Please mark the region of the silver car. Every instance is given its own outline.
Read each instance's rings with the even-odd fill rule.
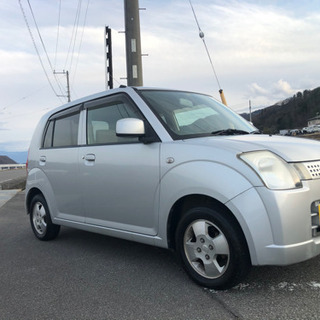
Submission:
[[[26,206],[35,236],[41,240],[51,240],[57,236],[62,225],[175,250],[180,261],[191,278],[202,286],[217,289],[229,288],[242,281],[252,265],[286,265],[306,260],[320,254],[320,142],[300,138],[263,135],[247,121],[209,96],[197,93],[147,88],[122,87],[71,102],[46,114],[38,124],[31,142],[28,159],[28,176],[26,188]]]

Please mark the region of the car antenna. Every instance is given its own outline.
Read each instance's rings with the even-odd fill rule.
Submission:
[[[189,0],[190,5],[196,22],[199,32],[199,36],[203,42],[206,51],[212,68],[214,75],[218,84],[220,97],[223,104],[227,106],[227,103],[224,94],[223,90],[220,85],[217,74],[214,67],[211,57],[206,44],[204,37],[204,32],[201,30],[197,17],[191,1],[192,0]]]

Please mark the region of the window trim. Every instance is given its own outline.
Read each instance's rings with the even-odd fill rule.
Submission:
[[[73,106],[67,109],[65,109],[54,114],[49,117],[48,121],[53,120],[59,119],[62,118],[69,116],[73,114],[80,113],[83,108],[83,104],[78,104],[80,105]]]
[[[41,148],[39,149],[53,149],[68,148],[72,148],[79,147],[79,146],[78,142],[76,145],[58,146],[53,146],[55,128],[56,126],[56,120],[58,120],[71,116],[78,114],[79,114],[78,131],[78,136],[77,141],[79,137],[80,123],[80,114],[83,109],[83,104],[79,104],[66,109],[65,109],[54,114],[49,117],[43,131],[43,135],[41,141]],[[51,122],[53,122],[52,133],[51,139],[49,147],[44,147],[44,144],[47,133]]]
[[[43,132],[44,132],[42,139],[41,145],[41,149],[51,149],[53,145],[53,136],[55,124],[55,120],[48,120],[46,124],[45,128]],[[45,140],[46,137],[51,123],[52,123],[51,136],[50,146],[48,147],[46,147],[44,146]]]

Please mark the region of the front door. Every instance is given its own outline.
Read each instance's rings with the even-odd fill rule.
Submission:
[[[137,137],[117,137],[115,131],[116,122],[123,118],[143,118],[133,102],[124,95],[120,94],[93,102],[85,105],[87,116],[87,145],[80,148],[80,163],[79,167],[80,171],[81,187],[83,191],[83,196],[85,216],[85,223],[120,230],[152,235],[157,234],[157,220],[159,193],[159,161],[160,143],[144,144],[140,142]]]

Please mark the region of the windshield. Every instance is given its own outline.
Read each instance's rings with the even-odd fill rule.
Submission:
[[[138,90],[141,95],[169,132],[173,139],[181,139],[190,138],[198,136],[219,135],[242,134],[254,133],[258,130],[243,118],[209,96],[201,94],[180,91],[150,90]]]

